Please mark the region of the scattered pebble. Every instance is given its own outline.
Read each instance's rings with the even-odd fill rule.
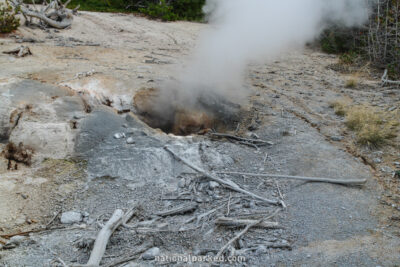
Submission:
[[[333,141],[342,141],[343,140],[343,136],[332,136],[329,138]]]
[[[214,189],[218,187],[219,187],[219,183],[218,183],[214,181],[210,181],[209,183],[209,187],[212,189]]]
[[[62,224],[69,224],[78,223],[82,221],[83,217],[81,213],[79,212],[73,211],[70,211],[62,213],[61,218],[61,220],[60,218]]]
[[[158,256],[160,253],[160,249],[158,247],[154,247],[150,249],[143,253],[142,258],[144,260],[154,260],[156,256]]]
[[[128,139],[127,137],[126,143],[129,144],[134,144],[135,142],[134,138],[130,137]]]
[[[186,183],[185,178],[181,178],[178,183],[178,187],[180,188],[184,188]]]
[[[115,139],[118,139],[125,138],[125,134],[123,133],[115,133],[114,136]]]
[[[391,168],[387,166],[383,166],[381,169],[382,172],[391,173],[392,171],[392,169]]]
[[[375,163],[380,163],[383,161],[379,158],[374,158],[373,161]]]

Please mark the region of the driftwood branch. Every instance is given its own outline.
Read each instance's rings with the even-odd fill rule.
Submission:
[[[196,166],[195,166],[186,160],[177,155],[174,151],[172,151],[169,147],[165,146],[164,149],[171,153],[175,158],[179,160],[186,165],[196,171],[202,174],[206,177],[213,181],[217,182],[223,186],[230,189],[247,195],[259,200],[263,201],[267,203],[276,205],[280,204],[280,201],[275,200],[271,200],[264,198],[242,188],[231,180],[224,180],[211,174],[200,168]]]
[[[140,254],[146,251],[152,247],[153,247],[154,244],[153,241],[149,241],[151,242],[147,242],[141,245],[132,252],[128,253],[131,255],[121,258],[120,258],[110,263],[103,266],[104,267],[112,267],[117,266],[122,264],[136,259],[139,258],[139,254]]]
[[[347,185],[361,185],[365,183],[367,179],[340,179],[324,178],[314,177],[292,176],[286,175],[268,174],[250,173],[240,172],[218,172],[218,174],[239,175],[243,175],[256,177],[275,178],[290,179],[307,181],[314,182],[320,182],[336,184]]]
[[[388,79],[388,71],[389,70],[385,69],[384,73],[381,79],[382,85],[391,84],[393,84],[400,85],[400,81],[393,81]]]
[[[98,234],[93,247],[90,257],[88,261],[85,265],[81,265],[79,266],[92,267],[99,266],[104,254],[109,240],[114,231],[121,225],[126,223],[135,213],[135,209],[131,209],[125,213],[120,209],[116,209],[108,221],[103,227]]]
[[[18,48],[7,51],[2,52],[5,54],[12,54],[16,56],[17,57],[24,57],[28,55],[32,55],[31,51],[30,51],[29,47],[25,46],[21,46]]]
[[[54,0],[50,2],[47,6],[39,11],[34,3],[34,10],[25,5],[19,0],[8,0],[14,8],[20,10],[24,17],[29,17],[30,19],[35,18],[39,19],[42,23],[48,26],[59,29],[64,29],[71,26],[73,19],[73,15],[76,11],[74,8],[73,12],[66,8],[66,4],[70,2],[68,1],[64,4],[58,4],[58,0]]]

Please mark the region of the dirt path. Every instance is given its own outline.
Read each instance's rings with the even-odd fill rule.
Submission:
[[[128,15],[81,12],[70,29],[61,31],[21,28],[16,36],[0,39],[0,50],[5,51],[16,47],[23,38],[34,38],[36,42],[27,44],[34,55],[17,59],[0,53],[0,128],[1,150],[10,141],[31,146],[35,150],[32,166],[18,165],[18,170],[8,170],[8,161],[2,157],[0,164],[0,234],[15,233],[38,228],[56,218],[49,226],[66,228],[34,234],[16,248],[0,251],[0,266],[47,266],[58,257],[72,263],[84,263],[90,254],[80,244],[94,236],[98,230],[98,222],[108,218],[115,208],[127,208],[139,203],[142,209],[133,221],[148,221],[154,219],[156,212],[185,204],[187,200],[165,200],[182,194],[198,204],[194,216],[223,206],[199,223],[185,223],[193,214],[187,214],[157,219],[162,231],[141,233],[124,228],[114,234],[108,247],[104,263],[108,263],[123,255],[127,255],[145,240],[151,240],[161,251],[161,255],[194,254],[203,249],[215,254],[238,230],[214,226],[214,219],[227,213],[227,203],[233,202],[229,209],[231,216],[272,212],[275,208],[218,187],[214,187],[175,160],[162,147],[167,144],[199,166],[211,171],[230,170],[341,178],[368,178],[367,184],[361,188],[356,188],[325,184],[242,177],[228,177],[247,189],[269,198],[278,198],[281,192],[288,207],[275,218],[286,229],[252,230],[235,245],[237,254],[247,257],[247,266],[326,266],[394,266],[400,264],[399,220],[391,220],[400,216],[399,179],[390,177],[400,159],[399,148],[384,147],[379,150],[371,150],[355,145],[353,133],[346,129],[342,119],[329,107],[331,102],[346,97],[357,103],[368,102],[382,109],[399,108],[400,93],[398,89],[382,88],[377,77],[365,74],[355,88],[344,88],[349,75],[335,71],[338,58],[309,49],[290,54],[270,64],[250,66],[246,84],[250,89],[247,107],[251,112],[247,122],[241,125],[240,132],[273,141],[274,145],[257,149],[221,140],[212,140],[203,136],[175,137],[147,127],[133,113],[132,98],[139,89],[155,87],[161,81],[171,78],[194,46],[198,33],[208,25],[183,22],[161,23]],[[79,211],[86,216],[77,226],[60,225],[59,213],[72,210]],[[115,139],[115,133],[123,133],[134,139],[135,144],[127,144],[126,139]],[[154,266],[154,262],[138,259],[137,266]],[[291,250],[267,247],[271,244],[290,245]],[[187,230],[178,232],[177,226]],[[178,262],[176,266],[188,266]]]

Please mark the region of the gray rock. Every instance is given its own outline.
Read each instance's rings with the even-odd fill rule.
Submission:
[[[329,138],[333,141],[339,141],[343,140],[343,136],[332,136]]]
[[[381,169],[381,171],[387,173],[391,173],[393,170],[388,166],[383,166]]]
[[[135,142],[134,138],[130,137],[128,139],[127,137],[126,143],[129,144],[134,144]]]
[[[180,188],[184,188],[186,183],[185,178],[181,178],[178,183],[178,187]]]
[[[79,212],[73,211],[70,211],[62,213],[61,218],[61,223],[64,224],[69,224],[78,223],[82,221],[83,217],[81,213]]]
[[[373,161],[375,163],[380,163],[383,161],[379,158],[374,158]]]
[[[123,133],[115,133],[114,136],[115,139],[118,139],[125,138],[125,134]]]
[[[214,189],[218,187],[219,187],[219,183],[218,183],[214,181],[210,181],[209,183],[209,187],[212,189]]]
[[[158,247],[154,247],[150,249],[143,253],[145,254],[142,255],[142,259],[145,260],[154,260],[156,256],[158,256],[160,253],[160,249]]]

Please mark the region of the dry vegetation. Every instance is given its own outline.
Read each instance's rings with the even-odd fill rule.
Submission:
[[[334,109],[336,115],[345,117],[345,123],[348,128],[356,133],[356,138],[358,143],[364,145],[373,146],[375,147],[386,143],[390,140],[396,137],[399,130],[399,123],[398,119],[400,115],[398,111],[383,111],[366,104],[360,105],[350,105],[349,101],[345,99],[346,100],[341,100],[331,103],[331,107]]]

